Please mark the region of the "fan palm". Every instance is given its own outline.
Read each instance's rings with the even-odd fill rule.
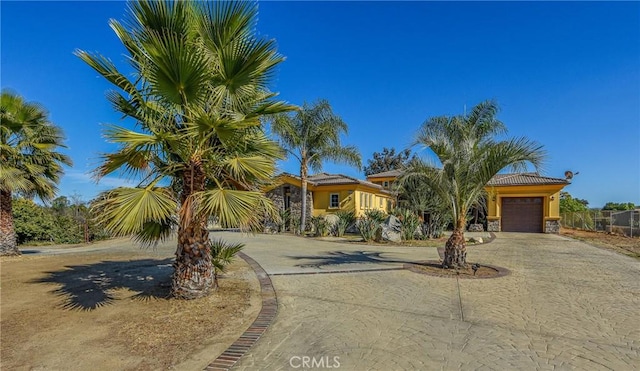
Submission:
[[[307,203],[307,193],[309,170],[318,172],[322,170],[322,164],[326,160],[348,164],[361,168],[361,157],[357,149],[353,146],[341,146],[340,135],[348,133],[348,126],[341,118],[334,113],[328,101],[322,99],[314,104],[303,104],[302,108],[293,114],[278,114],[272,123],[272,130],[280,140],[282,147],[300,163],[301,192],[302,196],[301,205],[300,227],[303,232],[306,225]]]
[[[0,131],[0,255],[19,255],[14,228],[12,209],[12,194],[16,192],[31,197],[36,196],[45,201],[51,200],[57,191],[56,186],[63,172],[63,165],[71,165],[71,160],[65,155],[56,150],[60,147],[64,147],[62,143],[64,138],[61,129],[49,121],[48,114],[46,110],[38,104],[27,102],[20,96],[11,92],[3,91],[1,96],[0,111],[1,118]]]
[[[204,296],[216,288],[207,222],[214,215],[223,226],[254,228],[260,221],[261,211],[273,213],[273,207],[261,190],[275,172],[275,161],[283,156],[277,143],[267,138],[260,123],[262,117],[296,108],[272,99],[275,95],[266,89],[275,67],[284,58],[277,53],[274,41],[257,38],[254,31],[258,5],[248,2],[207,2],[143,0],[129,3],[129,18],[123,23],[111,21],[110,25],[129,53],[128,59],[133,71],[132,79],[118,70],[108,58],[82,51],[75,53],[118,89],[107,96],[116,110],[136,122],[136,130],[110,125],[105,132],[107,139],[120,145],[116,152],[103,155],[102,165],[95,171],[98,178],[119,171],[139,181],[139,186],[131,188],[118,188],[103,194],[96,207],[101,210],[101,223],[115,235],[134,235],[138,241],[149,244],[165,238],[177,228],[178,240],[171,291],[175,297],[189,299]]]
[[[466,266],[466,248],[464,236],[467,213],[471,207],[479,201],[484,194],[484,187],[492,177],[505,168],[510,168],[515,171],[525,170],[528,163],[540,170],[545,155],[542,146],[525,138],[517,138],[498,141],[495,136],[506,133],[506,126],[496,118],[498,107],[494,101],[485,101],[474,107],[469,114],[456,116],[442,116],[429,118],[422,126],[417,135],[415,143],[430,149],[438,160],[434,164],[420,160],[413,162],[403,178],[405,182],[417,176],[431,187],[445,202],[454,222],[454,231],[446,243],[443,265],[450,268]]]

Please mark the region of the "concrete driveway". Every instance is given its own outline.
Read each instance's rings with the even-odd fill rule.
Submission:
[[[214,236],[246,243],[245,253],[258,261],[271,277],[279,302],[277,317],[261,339],[233,368],[239,370],[282,370],[336,368],[343,370],[520,369],[542,369],[629,370],[640,366],[640,263],[636,260],[556,235],[502,233],[491,243],[469,248],[467,260],[509,268],[512,274],[501,278],[480,280],[459,280],[421,275],[401,269],[403,262],[438,258],[436,248],[407,248],[370,246],[327,242],[282,235],[247,235],[230,232],[215,232]]]

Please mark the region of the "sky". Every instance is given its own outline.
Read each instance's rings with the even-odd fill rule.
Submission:
[[[279,52],[286,57],[269,87],[283,100],[297,105],[326,98],[350,128],[342,143],[359,147],[364,164],[385,147],[401,150],[410,146],[420,125],[431,116],[457,115],[482,101],[493,98],[502,107],[498,117],[509,128],[509,136],[525,136],[542,144],[548,154],[542,175],[562,178],[567,169],[577,174],[566,190],[574,197],[588,200],[591,207],[601,207],[607,202],[640,202],[640,2],[259,2],[258,34],[276,40]],[[115,149],[101,136],[105,124],[123,124],[104,96],[113,87],[72,53],[76,48],[99,53],[113,60],[118,66],[126,66],[125,51],[108,24],[110,18],[122,20],[127,10],[125,1],[19,2],[0,1],[0,86],[12,90],[30,101],[38,102],[48,109],[51,121],[63,128],[67,138],[64,152],[73,158],[74,166],[67,169],[59,187],[61,196],[76,194],[88,201],[105,189],[128,184],[127,180],[109,176],[96,184],[89,173],[99,164],[99,154]],[[323,171],[365,178],[362,170],[326,162]],[[279,164],[280,170],[298,174],[299,167],[293,159]],[[419,156],[428,156],[428,149],[411,147]]]

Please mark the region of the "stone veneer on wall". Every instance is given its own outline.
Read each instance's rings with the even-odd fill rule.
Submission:
[[[560,221],[558,220],[546,220],[545,223],[545,233],[549,233],[558,234],[560,230]]]
[[[299,218],[301,214],[301,188],[289,184],[279,186],[276,188],[267,192],[266,194],[272,201],[277,209],[284,210],[284,188],[289,186],[290,192],[290,211],[292,216]],[[307,194],[307,219],[309,219],[312,215],[313,198],[312,193],[308,191]]]
[[[500,224],[500,220],[498,219],[494,220],[488,220],[487,223],[487,231],[490,232],[500,232],[501,230]]]

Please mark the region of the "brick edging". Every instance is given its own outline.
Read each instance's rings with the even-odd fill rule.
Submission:
[[[228,348],[219,356],[207,366],[203,369],[209,371],[226,371],[232,368],[251,347],[256,343],[271,324],[277,313],[277,297],[270,278],[264,269],[253,259],[239,251],[238,256],[247,262],[256,274],[260,284],[262,300],[262,307],[257,317],[248,329]]]

